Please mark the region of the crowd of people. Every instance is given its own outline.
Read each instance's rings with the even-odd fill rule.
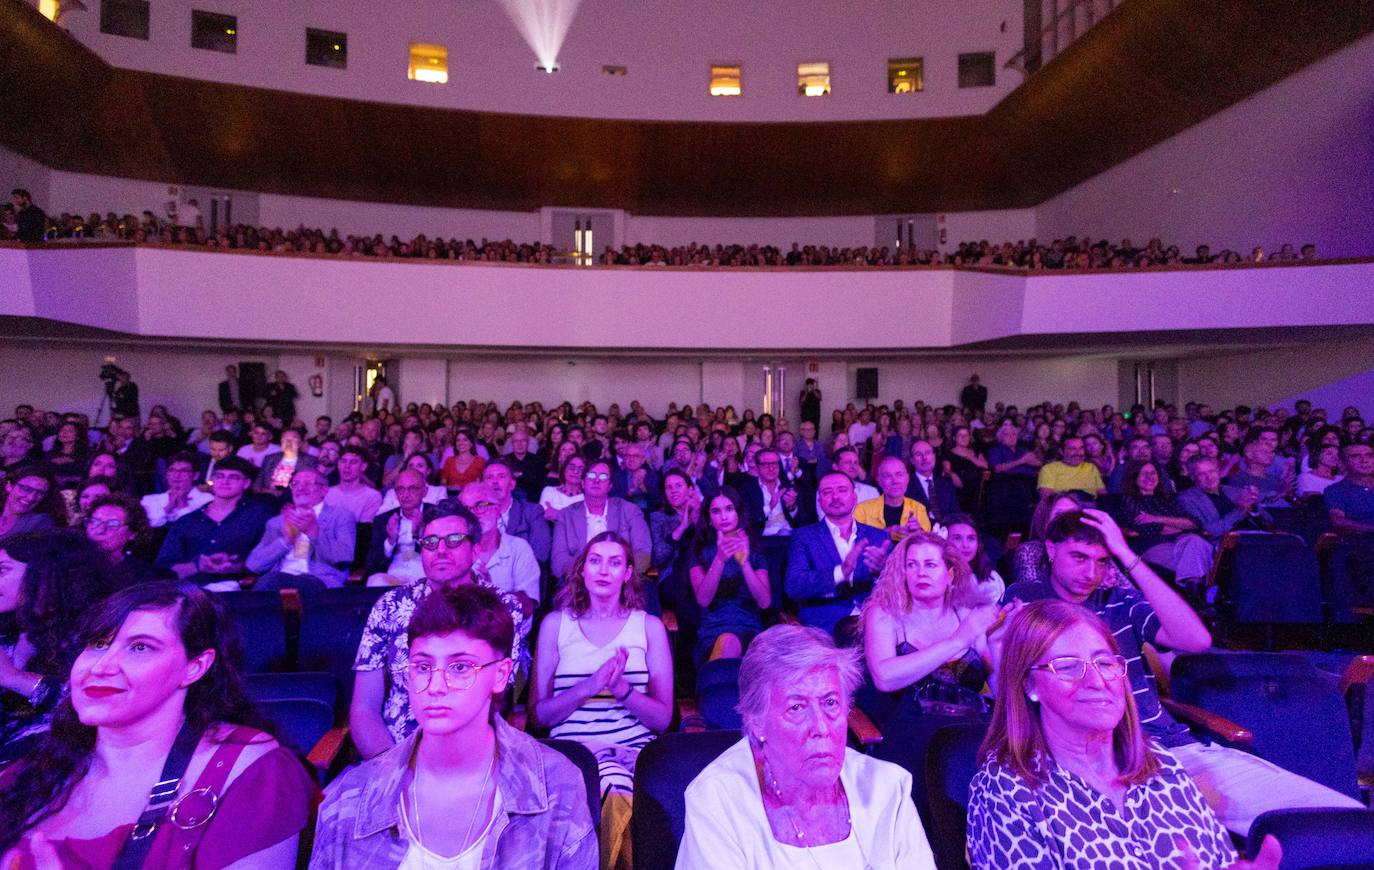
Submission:
[[[1086,237],[1070,236],[1043,243],[1033,239],[1012,242],[964,241],[948,252],[892,246],[838,246],[793,243],[788,249],[762,244],[693,244],[670,246],[642,243],[606,249],[588,260],[602,266],[752,267],[877,267],[942,265],[985,266],[1034,270],[1073,270],[1139,268],[1155,266],[1314,261],[1318,258],[1315,246],[1284,243],[1271,252],[1258,245],[1248,252],[1199,246],[1190,254],[1155,237],[1142,246],[1124,238],[1118,243]],[[146,209],[140,215],[105,213],[44,215],[24,190],[16,190],[12,205],[0,210],[0,239],[32,241],[76,239],[198,246],[249,251],[366,257],[533,263],[570,263],[578,256],[544,243],[417,236],[407,240],[395,235],[355,235],[302,226],[286,229],[237,224],[209,231],[194,198],[161,217]]]
[[[313,836],[312,867],[631,867],[628,826],[638,753],[675,723],[683,676],[735,659],[744,736],[689,785],[679,867],[933,866],[921,773],[931,725],[955,720],[988,722],[968,814],[968,853],[974,867],[1240,867],[1232,840],[1268,809],[1360,806],[1353,800],[1245,753],[1200,742],[1165,710],[1142,647],[1185,653],[1210,649],[1208,578],[1220,538],[1231,530],[1270,530],[1285,511],[1313,513],[1356,541],[1374,538],[1374,433],[1355,409],[1170,406],[1004,405],[973,377],[956,404],[845,405],[824,419],[821,390],[807,382],[796,419],[674,402],[652,417],[644,405],[398,404],[390,388],[346,419],[299,420],[284,372],[271,392],[240,408],[241,385],[231,381],[191,428],[162,406],[94,428],[84,415],[22,406],[0,424],[0,848],[7,867],[107,866],[130,855],[196,855],[195,866],[291,867],[318,792],[246,695],[225,598],[246,589],[297,589],[306,600],[352,582],[385,588],[362,629],[347,719],[358,761],[325,789]],[[584,744],[598,762],[602,817],[590,815],[580,774],[559,754],[512,725],[522,710],[532,730]],[[900,738],[872,757],[846,747],[846,720],[854,703]],[[1252,866],[1277,867],[1279,845],[1267,842]],[[1011,553],[1002,544],[1011,530],[1026,537]]]

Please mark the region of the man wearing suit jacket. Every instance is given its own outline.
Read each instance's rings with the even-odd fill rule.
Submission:
[[[823,516],[820,522],[797,529],[793,532],[785,585],[786,595],[799,604],[799,620],[832,634],[841,619],[857,614],[881,570],[892,543],[883,530],[858,523],[853,517],[856,499],[853,483],[844,473],[831,472],[819,480],[819,499]]]
[[[609,496],[611,485],[611,465],[605,460],[597,460],[590,463],[583,479],[583,500],[559,511],[554,524],[553,541],[550,563],[555,580],[560,581],[590,539],[604,531],[615,532],[631,544],[636,570],[642,574],[649,567],[652,548],[651,536],[642,512],[629,502]]]
[[[1259,506],[1260,494],[1255,487],[1222,487],[1218,461],[1198,454],[1188,462],[1189,474],[1196,485],[1177,495],[1179,506],[1198,523],[1199,529],[1212,539],[1217,539],[1247,520],[1253,520],[1258,526],[1272,527],[1273,518]]]
[[[907,495],[923,505],[933,523],[943,523],[946,518],[961,513],[957,492],[950,480],[936,473],[937,457],[933,446],[925,440],[916,440],[911,447],[911,462],[913,469]]]
[[[424,497],[429,487],[423,475],[412,469],[405,469],[397,475],[393,487],[398,507],[377,516],[373,521],[364,573],[368,586],[387,586],[408,585],[423,577],[424,571],[416,540],[423,525]]]
[[[499,518],[497,528],[503,533],[520,538],[529,544],[537,561],[545,567],[549,562],[552,540],[550,526],[539,503],[513,499],[513,494],[519,482],[514,467],[515,463],[511,457],[498,457],[487,463],[482,472],[482,482],[487,485],[497,503],[495,509]]]
[[[240,409],[244,407],[238,370],[235,365],[227,365],[226,370],[226,380],[220,382],[218,386],[218,403],[222,414],[232,409]]]
[[[765,448],[757,452],[755,460],[758,475],[742,474],[733,481],[747,509],[750,527],[758,537],[760,552],[766,559],[775,608],[781,604],[793,529],[816,523],[812,492],[799,482],[795,484],[784,477],[782,456],[777,449]]]
[[[268,520],[262,538],[244,562],[249,571],[262,574],[254,588],[269,590],[291,587],[312,591],[342,586],[347,577],[348,567],[354,555],[356,532],[352,515],[346,510],[325,505],[323,501],[328,488],[322,476],[313,468],[302,468],[297,470],[291,481],[292,502],[284,507],[279,515]]]

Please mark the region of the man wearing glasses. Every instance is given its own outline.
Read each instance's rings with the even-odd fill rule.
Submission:
[[[636,570],[641,574],[649,567],[652,545],[650,533],[642,511],[629,501],[610,496],[612,485],[612,466],[607,460],[596,460],[590,463],[583,477],[583,500],[560,510],[554,523],[551,568],[554,578],[561,580],[587,542],[602,532],[613,531],[629,542],[633,550]]]
[[[293,587],[309,593],[344,585],[355,548],[356,530],[352,515],[345,509],[323,504],[328,487],[322,474],[312,466],[297,468],[288,485],[292,500],[282,508],[280,514],[267,522],[263,536],[246,560],[247,569],[261,575],[253,588],[263,590],[274,590]]]
[[[1181,652],[1203,652],[1211,646],[1211,634],[1182,597],[1165,583],[1128,545],[1118,525],[1104,512],[1091,509],[1066,513],[1055,519],[1047,529],[1045,546],[1050,563],[1050,579],[1017,583],[1007,589],[1003,601],[1026,602],[1056,597],[1092,609],[1108,627],[1126,661],[1126,671],[1146,735],[1171,751],[1193,778],[1225,827],[1244,837],[1257,815],[1271,810],[1307,807],[1361,807],[1355,800],[1238,750],[1196,741],[1185,726],[1174,720],[1160,703],[1155,680],[1140,655],[1144,643]],[[1113,558],[1119,561],[1134,586],[1102,586]],[[1000,659],[1000,645],[994,636],[993,656]]]
[[[416,606],[435,589],[454,588],[468,584],[487,585],[474,574],[474,547],[481,534],[481,522],[456,499],[447,499],[425,510],[424,524],[416,539],[425,575],[414,583],[390,590],[379,599],[369,615],[354,663],[355,684],[349,717],[352,740],[364,758],[372,758],[412,733],[417,726],[407,698],[406,674],[409,663],[408,628]],[[531,623],[516,595],[497,591],[516,624],[511,657],[517,666],[510,671],[512,685],[528,660],[526,639]]]

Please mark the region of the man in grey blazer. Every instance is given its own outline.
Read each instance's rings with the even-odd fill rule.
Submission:
[[[583,501],[560,510],[554,524],[551,569],[556,582],[561,580],[589,539],[603,531],[614,532],[630,543],[634,556],[636,570],[641,574],[649,567],[652,545],[649,529],[641,511],[630,502],[609,496],[612,470],[608,462],[598,459],[589,465],[583,479]]]
[[[1254,486],[1240,487],[1223,487],[1217,460],[1197,454],[1188,463],[1189,474],[1196,485],[1178,494],[1178,503],[1209,538],[1216,540],[1248,519],[1253,518],[1265,527],[1273,525],[1273,518],[1259,506],[1260,494]]]
[[[297,468],[290,484],[292,501],[267,522],[263,536],[244,562],[248,570],[262,575],[254,588],[268,590],[292,587],[312,591],[343,585],[354,553],[356,532],[353,516],[344,509],[323,504],[328,487],[322,475],[313,467]]]

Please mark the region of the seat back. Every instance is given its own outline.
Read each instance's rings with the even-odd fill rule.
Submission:
[[[367,619],[378,598],[388,590],[383,587],[346,587],[326,590],[305,597],[302,610],[298,658],[301,671],[328,672],[334,674],[345,708],[350,700],[353,684],[353,664]]]
[[[1323,616],[1320,573],[1316,555],[1301,537],[1287,533],[1247,533],[1240,534],[1236,547],[1222,553],[1218,573],[1219,603],[1223,620],[1233,624],[1321,624]]]
[[[1276,836],[1282,847],[1281,870],[1347,870],[1374,868],[1374,812],[1360,809],[1299,809],[1267,812],[1256,818],[1249,831],[1247,852],[1255,856],[1266,834]]]
[[[1300,653],[1210,653],[1177,657],[1172,666],[1172,694],[1175,699],[1204,708],[1239,724],[1254,733],[1253,752],[1271,762],[1353,798],[1359,798],[1354,744],[1347,707],[1339,691],[1337,677],[1320,671]]]
[[[333,727],[336,720],[335,707],[318,699],[305,697],[284,697],[258,701],[257,706],[262,715],[276,726],[280,742],[304,757],[308,755],[317,742]]]
[[[642,750],[637,758],[631,825],[635,870],[673,870],[685,825],[685,789],[700,772],[741,737],[740,731],[707,731],[690,733],[671,733],[660,736]]]
[[[582,775],[586,786],[588,805],[591,821],[594,827],[600,828],[601,802],[599,769],[597,759],[587,747],[576,741],[564,739],[546,739],[539,741],[544,745],[562,754],[578,768]]]
[[[716,730],[739,730],[742,726],[742,720],[736,709],[739,701],[739,669],[741,660],[737,658],[710,660],[699,669],[697,677],[697,698],[700,711],[709,728]]]
[[[282,699],[307,698],[325,703],[334,708],[338,709],[339,693],[335,676],[327,672],[286,672],[282,673],[262,673],[245,675],[245,686],[250,697],[257,703]]]
[[[290,666],[288,654],[286,617],[277,591],[248,591],[240,592],[215,593],[217,599],[222,603],[239,632],[242,650],[242,670],[246,673],[287,670]]]
[[[1333,537],[1332,546],[1321,548],[1319,556],[1323,594],[1327,607],[1327,621],[1333,623],[1357,623],[1361,620],[1354,612],[1354,607],[1374,605],[1374,535],[1353,539]]]
[[[977,751],[986,733],[986,725],[982,723],[966,723],[945,727],[935,732],[929,743],[925,776],[930,817],[923,819],[939,870],[968,870],[966,858],[967,810],[969,800],[969,785],[979,766]]]

